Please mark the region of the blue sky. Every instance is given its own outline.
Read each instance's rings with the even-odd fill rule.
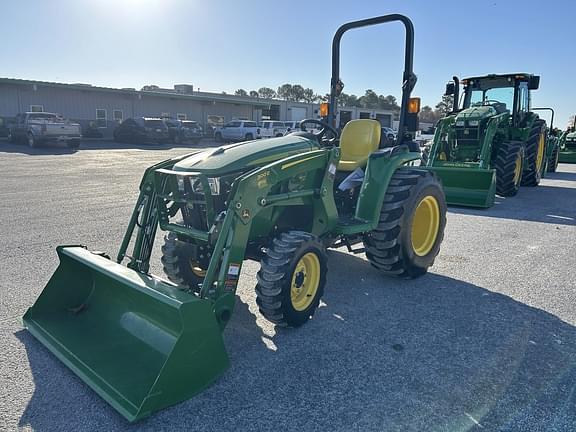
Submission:
[[[190,83],[203,91],[232,92],[238,88],[250,90],[265,86],[275,88],[284,83],[299,83],[321,94],[328,92],[330,71],[330,45],[333,32],[343,22],[390,13],[403,13],[413,20],[416,32],[414,69],[419,78],[414,94],[422,97],[423,104],[434,105],[440,100],[446,81],[455,74],[460,76],[521,71],[541,74],[541,88],[534,93],[534,105],[554,107],[557,111],[557,125],[565,127],[569,116],[576,112],[576,86],[570,80],[574,77],[576,36],[576,1],[501,0],[451,1],[416,0],[394,1],[292,1],[126,0],[3,1],[2,10],[0,76],[62,82],[80,82],[113,87],[140,87],[148,83],[170,88],[174,83]],[[398,24],[351,32],[343,40],[341,76],[346,85],[345,92],[361,95],[368,87],[380,93],[399,96],[403,53],[403,29]]]

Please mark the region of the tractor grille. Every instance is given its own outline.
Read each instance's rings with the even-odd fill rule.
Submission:
[[[459,141],[473,141],[471,140],[477,141],[479,138],[479,128],[475,127],[459,127],[461,128],[456,128],[456,139]]]

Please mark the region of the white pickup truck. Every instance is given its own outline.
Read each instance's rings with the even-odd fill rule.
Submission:
[[[36,147],[43,144],[62,142],[71,148],[77,148],[80,146],[81,134],[81,126],[77,123],[72,122],[55,113],[37,112],[25,112],[17,115],[15,123],[10,127],[8,137],[10,142],[19,142],[26,143],[31,147]]]
[[[214,137],[217,142],[228,141],[233,141],[237,142],[255,140],[259,135],[260,129],[255,121],[243,120],[232,120],[221,127],[215,130]]]
[[[261,122],[259,138],[267,138],[280,137],[285,135],[287,130],[284,122],[280,121],[276,121],[266,120]]]

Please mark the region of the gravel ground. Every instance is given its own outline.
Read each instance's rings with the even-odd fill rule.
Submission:
[[[429,274],[412,282],[381,277],[362,256],[353,256],[341,250],[330,251],[328,284],[321,308],[308,324],[296,330],[275,329],[257,313],[254,290],[257,263],[247,262],[243,269],[235,312],[224,336],[232,367],[212,386],[194,398],[131,426],[23,329],[20,318],[37,297],[58,263],[54,248],[58,244],[85,244],[94,249],[116,252],[129,217],[144,167],[165,158],[190,151],[186,148],[115,148],[109,143],[90,143],[74,154],[64,149],[30,150],[0,142],[0,170],[3,185],[0,200],[0,430],[77,431],[140,430],[220,431],[224,430],[461,431],[576,431],[576,166],[562,165],[536,188],[523,188],[516,198],[499,200],[490,210],[450,209],[443,248]],[[157,250],[152,270],[161,275]]]

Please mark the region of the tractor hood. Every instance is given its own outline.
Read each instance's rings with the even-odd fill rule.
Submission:
[[[479,106],[475,107],[470,107],[463,110],[459,112],[456,118],[456,121],[460,121],[464,120],[466,121],[473,120],[477,120],[479,121],[490,118],[498,114],[495,108],[491,106]]]
[[[321,148],[316,140],[294,135],[289,135],[284,137],[257,140],[222,146],[193,154],[174,165],[173,170],[178,171],[196,171],[211,175],[221,175],[226,173],[246,170],[246,168],[262,166],[266,164],[297,154]]]

